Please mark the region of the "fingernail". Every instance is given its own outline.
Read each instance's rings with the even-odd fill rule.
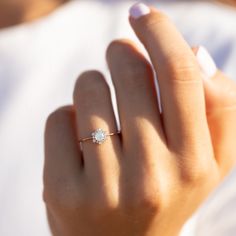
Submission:
[[[132,18],[137,19],[141,17],[150,13],[150,8],[146,5],[142,3],[138,3],[134,4],[130,9],[129,12],[131,17],[134,17]]]
[[[213,59],[210,55],[208,51],[202,46],[200,46],[197,52],[196,56],[199,64],[204,74],[209,78],[213,77],[215,74],[217,70],[216,64],[215,63]]]

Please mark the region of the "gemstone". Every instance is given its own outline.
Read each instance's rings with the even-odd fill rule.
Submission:
[[[101,129],[99,129],[95,130],[92,134],[93,142],[98,144],[102,144],[106,139],[107,137],[106,132]]]

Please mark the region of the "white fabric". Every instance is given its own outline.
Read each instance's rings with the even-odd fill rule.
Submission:
[[[127,20],[128,14],[128,9],[132,2],[86,1],[71,1],[48,16],[35,22],[5,29],[0,31],[0,236],[45,236],[50,235],[47,224],[44,206],[41,196],[42,188],[43,148],[43,135],[45,121],[49,113],[58,107],[72,102],[72,93],[75,80],[79,73],[87,69],[99,69],[108,75],[105,60],[105,51],[109,42],[115,38],[127,37],[136,40]],[[195,45],[202,44],[208,48],[220,68],[236,79],[236,11],[222,6],[205,3],[195,3],[190,1],[186,3],[167,2],[155,4],[169,14],[190,44]],[[196,216],[194,221],[189,223],[185,230],[184,235],[217,236],[236,236],[236,192],[234,186],[236,175],[236,170],[206,205]]]

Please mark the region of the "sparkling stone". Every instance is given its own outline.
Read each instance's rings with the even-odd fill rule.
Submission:
[[[105,141],[107,136],[105,131],[104,131],[101,129],[97,129],[93,134],[92,132],[93,142],[96,143],[101,144]]]

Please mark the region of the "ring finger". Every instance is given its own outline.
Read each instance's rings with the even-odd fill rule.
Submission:
[[[76,111],[77,132],[80,140],[91,136],[91,133],[100,128],[108,133],[115,133],[117,129],[111,101],[110,92],[109,88],[103,76],[98,71],[89,71],[82,74],[77,81],[74,92],[74,104]],[[108,136],[104,143],[100,145],[93,142],[93,140],[87,140],[81,143],[82,147],[84,162],[85,173],[89,182],[92,183],[96,182],[96,185],[93,184],[93,189],[97,196],[98,191],[105,191],[105,188],[101,188],[101,184],[104,186],[110,186],[109,190],[118,191],[115,187],[114,183],[117,179],[119,174],[119,166],[118,160],[121,155],[120,154],[121,149],[119,135],[114,135],[112,136]]]

